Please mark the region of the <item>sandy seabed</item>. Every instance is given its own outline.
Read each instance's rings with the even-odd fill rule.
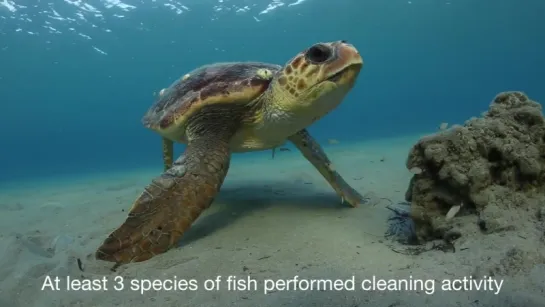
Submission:
[[[385,205],[402,201],[412,174],[404,167],[408,152],[419,137],[415,136],[346,145],[340,144],[325,146],[326,151],[343,177],[359,191],[370,198],[370,202],[355,209],[341,204],[340,200],[319,173],[297,151],[277,152],[274,160],[264,155],[245,160],[235,158],[219,197],[185,235],[180,247],[145,262],[122,266],[115,272],[110,271],[112,264],[94,260],[93,254],[108,234],[123,222],[132,203],[150,179],[157,175],[162,166],[159,159],[157,169],[89,177],[61,179],[50,178],[46,182],[2,187],[0,195],[0,306],[188,306],[433,306],[545,306],[545,264],[536,264],[516,251],[544,245],[535,240],[535,229],[485,235],[473,234],[457,239],[455,252],[431,251],[412,256],[398,252],[405,247],[384,238],[390,212]],[[472,277],[481,266],[492,264],[496,267],[494,276]],[[79,269],[77,259],[81,260],[83,271]]]

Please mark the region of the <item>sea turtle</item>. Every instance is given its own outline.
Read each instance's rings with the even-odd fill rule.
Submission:
[[[345,40],[325,43],[318,43],[299,53],[284,66],[257,62],[220,63],[201,67],[185,75],[166,89],[162,90],[157,100],[143,118],[143,125],[162,136],[165,169],[163,173],[151,181],[134,203],[125,222],[106,239],[96,252],[97,259],[115,262],[119,264],[146,260],[175,246],[183,234],[205,209],[209,207],[219,191],[229,168],[231,153],[273,149],[290,140],[325,178],[340,197],[354,207],[363,202],[363,197],[339,175],[322,149],[305,128],[337,107],[352,88],[363,65],[363,61],[357,49]],[[187,143],[185,151],[176,161],[172,162],[173,142]]]

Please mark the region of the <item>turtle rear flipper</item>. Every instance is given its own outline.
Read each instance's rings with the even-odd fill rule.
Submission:
[[[229,139],[231,135],[210,132],[206,135],[197,137],[189,143],[184,154],[177,159],[170,168],[150,183],[135,202],[126,220],[120,227],[110,234],[96,252],[96,258],[100,260],[111,261],[118,264],[143,261],[165,252],[176,245],[184,233],[205,209],[209,207],[221,187],[228,170],[230,162]]]

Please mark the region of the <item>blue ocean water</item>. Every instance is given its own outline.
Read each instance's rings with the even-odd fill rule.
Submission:
[[[523,90],[534,100],[545,102],[544,72],[545,68],[545,0],[483,0],[253,0],[159,0],[155,1],[139,0],[60,0],[44,1],[0,0],[0,182],[62,175],[156,167],[161,170],[161,145],[159,136],[141,126],[140,119],[155,99],[152,94],[199,65],[216,62],[253,60],[283,64],[300,51],[319,41],[348,40],[359,49],[365,61],[358,83],[344,103],[336,110],[310,128],[319,140],[333,138],[347,143],[434,130],[442,122],[459,123],[472,116],[478,116],[499,91]]]

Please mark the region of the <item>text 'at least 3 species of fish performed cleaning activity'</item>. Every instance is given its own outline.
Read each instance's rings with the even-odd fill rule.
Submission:
[[[438,289],[442,291],[484,291],[499,294],[503,285],[503,280],[485,276],[480,279],[469,277],[465,277],[449,279],[419,279],[411,277],[396,279],[385,279],[374,276],[359,280],[355,276],[345,279],[306,279],[295,276],[288,279],[268,279],[258,280],[249,276],[239,277],[232,275],[226,277],[218,276],[200,281],[193,279],[186,279],[175,277],[168,279],[126,279],[121,276],[107,277],[92,279],[79,279],[68,276],[64,277],[47,276],[43,282],[41,291],[135,291],[143,294],[149,291],[195,291],[199,290],[210,291],[226,290],[231,291],[261,291],[265,294],[282,291],[416,291],[431,295]]]

